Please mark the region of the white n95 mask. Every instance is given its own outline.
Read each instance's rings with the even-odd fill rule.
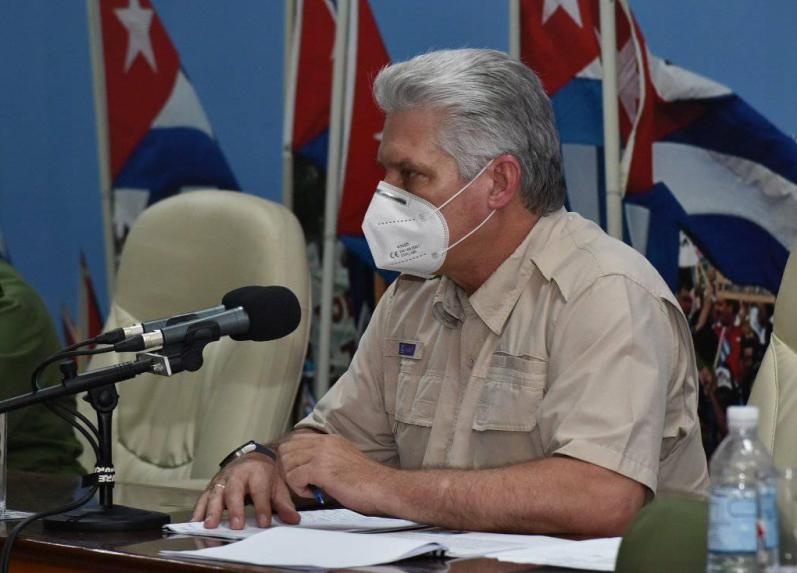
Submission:
[[[495,214],[494,210],[476,227],[450,246],[448,226],[441,210],[469,187],[491,165],[492,159],[476,176],[438,208],[429,202],[387,182],[380,181],[363,220],[362,228],[376,265],[380,269],[402,272],[429,279],[442,265],[447,252],[482,227]]]

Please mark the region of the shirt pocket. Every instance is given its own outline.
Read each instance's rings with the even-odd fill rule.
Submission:
[[[474,416],[473,429],[479,431],[495,430],[500,431],[530,431],[536,426],[537,409],[544,395],[547,370],[547,362],[534,357],[514,356],[502,353],[495,353],[485,374],[485,381]]]
[[[425,427],[431,427],[434,417],[442,383],[442,376],[435,373],[425,373],[420,375],[402,370],[399,373],[396,397],[395,421]]]

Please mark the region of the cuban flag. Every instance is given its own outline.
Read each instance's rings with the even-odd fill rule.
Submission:
[[[321,167],[326,168],[329,132],[332,85],[334,48],[336,29],[336,4],[329,0],[299,0],[296,7],[297,20],[295,24],[296,33],[293,38],[293,84],[294,88],[292,117],[286,118],[286,122],[292,125],[291,147],[294,153],[306,157]]]
[[[626,239],[649,258],[672,287],[677,287],[679,236],[682,230],[723,274],[736,284],[760,286],[777,293],[790,246],[797,237],[797,145],[725,86],[657,58],[649,52],[639,28],[625,2],[616,3],[620,132],[622,143]],[[597,0],[521,0],[522,58],[538,73],[552,98],[561,135],[570,206],[604,224],[605,220],[602,162],[603,131],[601,93],[600,31]]]
[[[520,0],[521,59],[538,74],[547,93],[551,97],[562,145],[562,154],[568,191],[567,206],[605,227],[606,223],[603,160],[602,73],[598,0]],[[618,100],[621,142],[626,145],[640,116],[638,112],[643,103],[644,91],[640,89],[642,47],[621,2],[615,7],[618,54]]]
[[[384,120],[384,114],[375,103],[372,93],[373,80],[381,69],[391,63],[375,19],[367,0],[359,0],[352,3],[350,14],[349,40],[347,62],[343,154],[341,175],[342,191],[337,225],[340,239],[348,249],[373,269],[375,265],[361,229],[362,222],[377,184],[384,176],[384,170],[376,161]],[[380,273],[390,280],[398,275],[394,273]]]
[[[385,117],[372,98],[372,82],[379,70],[391,62],[368,1],[358,0],[350,5],[348,42],[346,52],[343,140],[340,179],[340,195],[337,225],[338,236],[347,249],[373,269],[373,260],[361,229],[362,220],[377,184],[384,174],[376,159]],[[336,4],[328,0],[300,0],[297,9],[297,33],[294,38],[294,68],[295,102],[292,123],[292,150],[309,159],[326,168],[331,102],[334,46],[337,20]]]
[[[727,87],[653,57],[649,57],[652,91],[650,121],[640,122],[632,150],[625,203],[628,221],[634,224],[633,240],[672,285],[677,277],[679,230],[684,231],[709,260],[733,283],[763,287],[773,293],[778,292],[790,248],[797,238],[797,144]]]
[[[239,186],[213,134],[210,124],[191,83],[181,67],[178,54],[149,0],[104,0],[99,3],[102,36],[107,107],[109,160],[112,185],[113,221],[117,255],[128,230],[139,213],[152,203],[184,190],[209,187],[238,190]]]

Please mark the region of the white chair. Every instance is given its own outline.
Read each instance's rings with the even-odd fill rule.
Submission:
[[[776,466],[780,468],[797,467],[797,449],[794,444],[797,433],[797,243],[795,243],[789,257],[775,305],[773,334],[751,392],[749,403],[759,407],[759,433],[762,440],[772,452]]]
[[[271,441],[289,428],[307,345],[311,305],[304,235],[294,215],[282,205],[245,193],[224,191],[191,191],[159,202],[142,213],[131,229],[120,260],[116,288],[105,330],[220,304],[224,294],[237,287],[249,285],[283,285],[295,292],[303,314],[298,329],[284,338],[267,342],[236,342],[226,337],[204,348],[204,366],[197,373],[183,372],[168,378],[148,374],[117,384],[120,400],[113,419],[113,459],[118,481],[201,488],[218,469],[218,462],[233,449],[248,440]],[[96,356],[89,366],[93,369],[133,358],[111,353]],[[87,448],[81,461],[88,470],[95,464],[93,453]],[[94,419],[94,410],[81,399],[79,410]]]

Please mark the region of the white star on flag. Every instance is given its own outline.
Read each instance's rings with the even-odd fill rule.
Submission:
[[[544,25],[547,21],[559,7],[565,10],[578,25],[579,27],[583,27],[579,8],[578,4],[578,0],[545,0],[543,10],[542,22]]]
[[[157,66],[149,32],[154,10],[142,8],[138,0],[131,0],[127,8],[114,10],[118,18],[128,31],[128,44],[124,71],[127,72],[140,53],[143,56],[152,70],[157,72]]]

